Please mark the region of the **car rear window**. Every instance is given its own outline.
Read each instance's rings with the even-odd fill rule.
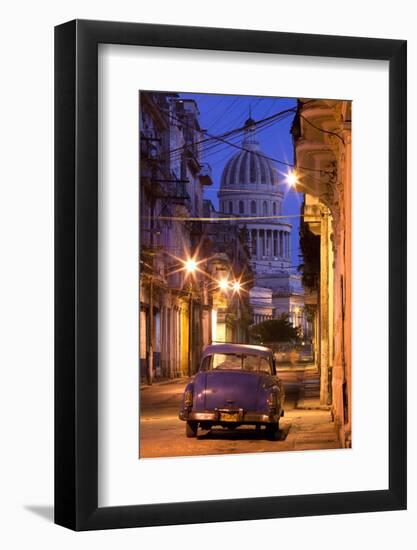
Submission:
[[[216,353],[206,357],[203,366],[203,370],[241,370],[253,372],[264,372],[271,375],[271,365],[267,358],[259,355],[243,354],[230,353],[230,354]]]

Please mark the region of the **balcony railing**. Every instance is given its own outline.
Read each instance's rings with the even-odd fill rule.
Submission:
[[[164,198],[168,199],[175,204],[179,204],[187,206],[190,204],[191,198],[186,188],[186,181],[171,181],[165,183],[165,194]]]

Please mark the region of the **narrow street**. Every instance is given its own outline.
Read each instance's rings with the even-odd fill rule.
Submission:
[[[188,379],[181,379],[142,388],[141,392],[140,437],[139,457],[144,458],[262,452],[341,448],[329,409],[320,407],[317,397],[318,383],[318,374],[314,366],[308,366],[282,367],[278,369],[279,375],[284,382],[286,394],[285,415],[280,421],[281,435],[279,441],[268,441],[263,432],[257,432],[251,427],[241,427],[233,432],[217,427],[209,431],[199,430],[197,439],[185,437],[185,423],[178,419],[181,397]]]

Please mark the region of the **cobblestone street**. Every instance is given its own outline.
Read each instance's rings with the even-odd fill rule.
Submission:
[[[199,430],[197,439],[190,439],[185,437],[185,423],[178,419],[181,397],[188,379],[182,379],[141,388],[140,449],[140,458],[222,454],[302,450],[319,449],[333,449],[341,447],[330,412],[327,408],[320,408],[317,398],[318,378],[317,371],[311,366],[305,367],[291,367],[279,369],[279,376],[284,382],[286,393],[285,415],[280,422],[281,433],[279,441],[268,441],[263,431],[257,432],[250,427],[241,427],[233,432],[217,427],[209,431]]]

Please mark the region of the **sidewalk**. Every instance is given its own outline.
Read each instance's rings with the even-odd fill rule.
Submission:
[[[317,367],[312,365],[312,368],[305,370],[302,382],[300,386],[299,397],[296,405],[296,409],[330,411],[330,406],[320,404],[320,382],[319,373]]]
[[[278,363],[277,362],[276,367],[278,373],[283,372],[307,372],[305,371],[317,372],[317,366],[312,363],[307,363],[303,364],[301,363],[297,363],[293,366],[289,363]]]
[[[153,381],[152,385],[150,385],[144,382],[145,383],[140,383],[140,391],[144,390],[149,389],[156,386],[160,386],[172,384],[179,384],[186,385],[186,383],[192,378],[188,377],[179,377],[177,378],[169,379],[165,379],[154,381]]]

